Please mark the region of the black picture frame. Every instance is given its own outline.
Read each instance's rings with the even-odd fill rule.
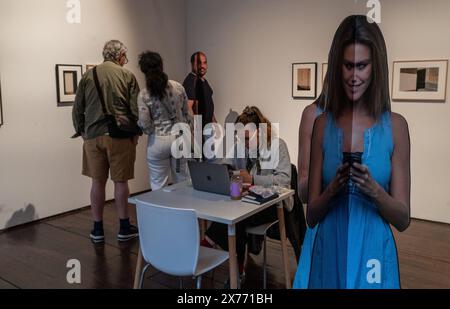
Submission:
[[[59,107],[72,106],[75,100],[76,91],[83,74],[83,65],[65,64],[57,64],[55,67],[56,82],[57,92],[57,106]]]
[[[311,99],[313,100],[317,98],[317,80],[318,62],[306,62],[302,63],[292,63],[292,98],[296,100],[302,99],[303,100],[307,100]],[[298,70],[302,69],[308,70],[310,75],[308,81],[308,85],[305,85],[309,88],[300,89],[300,85],[298,79]]]

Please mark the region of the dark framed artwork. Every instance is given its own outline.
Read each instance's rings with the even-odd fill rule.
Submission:
[[[317,63],[294,63],[292,66],[292,97],[295,99],[315,99],[317,96]]]
[[[55,69],[56,71],[57,97],[58,106],[71,106],[74,102],[77,89],[79,83],[82,77],[83,70],[82,65],[56,65]]]
[[[448,67],[448,60],[421,60],[417,61],[394,61],[393,66],[392,93],[392,100],[402,102],[445,102],[446,100]]]

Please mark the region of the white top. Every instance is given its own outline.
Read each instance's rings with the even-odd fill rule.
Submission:
[[[147,88],[142,89],[139,94],[137,101],[139,112],[139,118],[138,125],[142,128],[143,132],[149,135],[166,136],[172,134],[171,130],[175,123],[182,122],[192,125],[193,121],[189,113],[188,100],[183,86],[177,82],[169,79],[166,90],[166,96],[161,100],[152,95]]]
[[[187,185],[186,181],[163,189],[142,194],[129,199],[129,202],[134,204],[138,201],[145,202],[156,206],[177,208],[182,209],[192,209],[196,211],[198,218],[229,225],[233,225],[263,210],[288,198],[294,194],[294,190],[287,190],[276,199],[262,205],[258,205],[247,203],[240,201],[233,201],[229,196],[213,194],[212,193],[197,191],[192,187]]]

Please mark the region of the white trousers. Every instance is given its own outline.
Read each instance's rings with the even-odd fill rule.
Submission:
[[[186,159],[175,159],[171,153],[171,145],[176,139],[175,135],[165,136],[160,136],[153,135],[149,136],[147,154],[147,161],[150,177],[150,182],[152,190],[158,190],[166,186],[171,183],[177,183],[186,179],[187,166]]]

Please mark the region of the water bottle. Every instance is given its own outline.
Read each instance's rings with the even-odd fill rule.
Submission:
[[[240,175],[240,171],[234,171],[230,182],[230,196],[232,200],[240,200],[242,197],[242,179]]]

